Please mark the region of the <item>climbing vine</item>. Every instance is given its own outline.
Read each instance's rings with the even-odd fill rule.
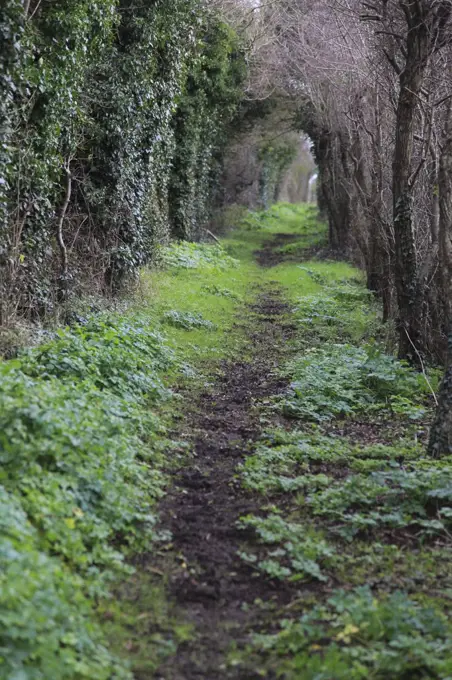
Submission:
[[[192,238],[197,236],[197,230],[208,218],[212,186],[218,178],[221,158],[230,124],[242,96],[242,88],[246,72],[246,64],[241,45],[235,32],[225,23],[212,20],[211,16],[205,14],[198,41],[200,54],[195,66],[189,73],[186,90],[176,117],[176,150],[171,188],[171,211],[175,232],[181,238]]]
[[[32,1],[25,7],[17,0],[9,0],[0,11],[0,88],[1,92],[0,117],[0,216],[2,223],[0,254],[3,323],[18,310],[34,317],[52,308],[61,295],[78,294],[85,286],[115,289],[153,258],[156,243],[167,240],[171,232],[183,237],[196,235],[207,218],[207,207],[228,125],[241,94],[245,63],[236,32],[224,23],[200,0],[159,0],[145,4],[138,0],[56,0],[50,4]]]

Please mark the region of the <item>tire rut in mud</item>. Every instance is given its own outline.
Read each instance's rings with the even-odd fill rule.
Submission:
[[[262,427],[255,402],[281,391],[286,385],[277,377],[275,369],[281,362],[286,342],[293,332],[288,315],[289,310],[276,287],[261,293],[252,309],[252,321],[247,321],[250,361],[225,362],[222,366],[222,374],[212,388],[201,395],[191,422],[185,423],[194,433],[196,457],[192,466],[183,468],[177,473],[174,485],[162,505],[163,526],[172,532],[172,553],[179,566],[173,569],[169,579],[169,595],[182,615],[195,629],[194,639],[180,646],[176,657],[171,658],[156,674],[157,680],[213,680],[217,678],[254,678],[258,676],[225,668],[225,658],[233,642],[242,647],[250,631],[259,624],[259,611],[252,607],[256,599],[278,603],[287,601],[289,594],[285,588],[261,577],[242,561],[237,553],[254,537],[237,528],[237,521],[241,516],[257,510],[263,501],[244,490],[236,478],[238,465],[261,434]]]

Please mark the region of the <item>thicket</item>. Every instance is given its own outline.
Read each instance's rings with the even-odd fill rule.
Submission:
[[[144,3],[138,0],[57,0],[49,2],[6,0],[0,9],[0,207],[1,324],[5,324],[17,313],[35,316],[51,309],[59,301],[89,285],[90,289],[116,289],[154,255],[156,242],[165,242],[171,234],[194,238],[208,218],[210,200],[220,166],[226,131],[242,94],[246,65],[238,34],[201,0],[160,0]]]

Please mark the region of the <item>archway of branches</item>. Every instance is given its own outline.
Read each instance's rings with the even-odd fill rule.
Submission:
[[[294,130],[301,130],[311,139],[319,174],[318,193],[319,206],[329,219],[330,247],[355,259],[365,269],[369,288],[383,301],[383,321],[392,321],[397,329],[399,356],[422,368],[426,360],[447,361],[447,336],[451,337],[452,262],[452,0],[279,0],[248,3],[244,0],[238,3],[252,37],[250,98],[257,101],[276,100],[281,121],[288,112]],[[443,393],[452,382],[452,367],[443,384]],[[234,0],[223,0],[231,8]]]

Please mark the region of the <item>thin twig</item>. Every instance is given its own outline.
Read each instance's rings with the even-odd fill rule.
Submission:
[[[64,279],[67,277],[68,267],[68,254],[66,245],[64,241],[63,232],[63,225],[70,200],[72,191],[72,176],[70,170],[69,162],[65,168],[66,176],[66,189],[64,201],[61,208],[57,224],[57,241],[59,246],[61,257],[61,272]]]
[[[42,0],[39,0],[34,10],[28,20],[31,21],[34,17],[38,11],[41,4]]]
[[[438,402],[436,394],[430,382],[426,373],[425,366],[421,355],[411,339],[410,335],[406,329],[404,329],[408,339],[410,343],[417,355],[419,359],[421,366],[422,372],[424,376],[426,382],[433,396],[436,406],[438,406]]]
[[[220,245],[221,245],[221,243],[220,241],[210,230],[206,229],[205,228],[205,232]]]

